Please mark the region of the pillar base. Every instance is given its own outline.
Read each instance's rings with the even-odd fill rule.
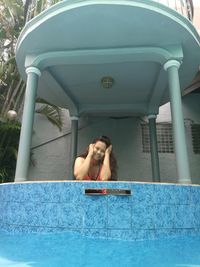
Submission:
[[[192,181],[189,179],[182,179],[177,182],[180,184],[192,184]]]
[[[14,180],[16,181],[14,182],[23,182],[28,180],[25,178],[18,178]]]

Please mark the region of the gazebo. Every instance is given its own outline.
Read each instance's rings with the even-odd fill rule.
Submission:
[[[159,181],[159,164],[156,137],[156,118],[160,106],[170,101],[172,115],[178,176],[179,183],[190,183],[191,180],[185,138],[184,126],[181,103],[181,95],[197,73],[200,61],[200,39],[199,35],[189,20],[169,7],[154,1],[140,0],[66,0],[59,3],[46,10],[28,22],[19,37],[16,49],[16,59],[20,74],[27,83],[17,164],[15,181],[23,181],[27,179],[27,175],[29,163],[35,103],[35,99],[37,95],[61,107],[69,109],[72,124],[71,151],[71,161],[76,156],[78,123],[78,119],[85,114],[99,116],[139,116],[143,115],[148,117],[150,130],[153,181]]]

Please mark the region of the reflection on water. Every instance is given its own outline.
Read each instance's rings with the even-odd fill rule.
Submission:
[[[0,266],[4,266],[7,267],[5,266],[14,267],[27,267],[34,266],[33,264],[35,263],[33,262],[28,263],[24,262],[18,262],[14,261],[1,257],[0,258]]]
[[[79,235],[62,233],[63,234],[27,234],[15,235],[1,234],[0,241],[0,266],[5,267],[9,266],[16,267],[66,267],[124,267],[122,266],[131,267],[200,267],[200,237],[193,237],[148,241],[121,241],[83,238]]]

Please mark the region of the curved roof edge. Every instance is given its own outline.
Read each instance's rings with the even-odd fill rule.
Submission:
[[[183,26],[193,37],[200,46],[200,37],[197,31],[191,22],[186,18],[174,10],[162,4],[153,1],[139,0],[82,0],[68,0],[64,1],[58,3],[47,9],[42,12],[27,23],[21,33],[18,39],[16,47],[16,51],[19,49],[20,45],[29,33],[39,26],[45,21],[50,19],[55,16],[63,12],[76,8],[89,5],[120,5],[136,7],[144,8],[150,10],[157,12],[170,18]]]

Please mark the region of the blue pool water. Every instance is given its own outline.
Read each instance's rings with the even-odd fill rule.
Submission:
[[[200,237],[187,237],[168,239],[149,241],[124,241],[82,238],[78,235],[62,233],[63,234],[20,234],[16,235],[8,234],[1,234],[0,239],[0,267],[28,267],[32,266],[43,267],[117,267],[191,267],[200,267]]]

